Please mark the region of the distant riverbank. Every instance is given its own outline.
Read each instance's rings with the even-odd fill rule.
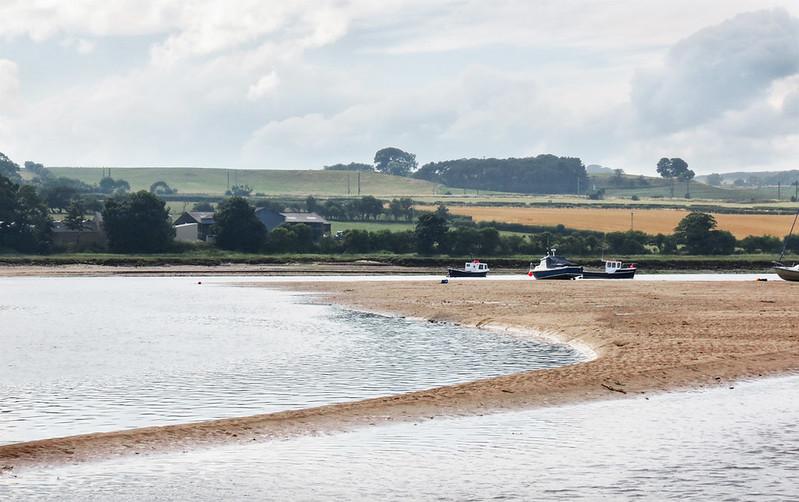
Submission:
[[[473,257],[398,255],[375,254],[371,255],[321,255],[317,254],[269,255],[233,253],[140,254],[132,255],[104,253],[81,253],[77,254],[32,255],[0,255],[0,275],[181,275],[274,274],[388,274],[439,273],[449,266],[459,266]],[[764,272],[769,270],[775,257],[771,255],[692,256],[671,255],[639,255],[615,257],[637,264],[642,273],[677,272]],[[525,273],[531,261],[538,262],[538,257],[514,256],[510,257],[478,257],[488,262],[494,273]],[[576,262],[591,266],[598,266],[602,263],[595,257],[570,257]],[[799,257],[786,257],[786,261],[799,260]]]

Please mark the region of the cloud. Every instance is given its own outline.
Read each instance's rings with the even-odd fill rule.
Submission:
[[[95,47],[94,43],[88,40],[80,38],[66,38],[60,44],[65,47],[74,49],[77,53],[82,54],[88,54],[94,51]]]
[[[17,64],[13,61],[6,59],[0,59],[0,113],[7,112],[14,106],[18,98],[20,87]]]
[[[666,133],[700,125],[716,119],[727,111],[744,109],[754,101],[765,96],[774,81],[799,73],[799,20],[790,16],[784,9],[741,14],[716,26],[706,28],[683,40],[670,49],[663,68],[639,72],[633,83],[631,101],[642,125],[653,131]]]
[[[248,99],[252,100],[256,100],[272,93],[278,87],[280,80],[276,73],[273,71],[268,74],[263,76],[256,82],[249,87],[247,95]]]
[[[420,159],[434,159],[449,158],[455,150],[458,156],[517,156],[537,153],[548,146],[540,139],[549,131],[554,120],[559,120],[566,130],[569,115],[553,108],[535,80],[478,66],[466,69],[456,78],[403,92],[377,96],[369,102],[355,104],[339,112],[330,114],[313,113],[270,121],[254,132],[243,149],[245,162],[255,162],[258,158],[262,167],[306,168],[317,167],[329,163],[368,159],[381,147],[400,144],[419,154]],[[297,151],[303,151],[303,161],[297,162]]]
[[[367,160],[382,146],[395,145],[415,152],[421,162],[469,156],[518,156],[551,152],[634,171],[654,172],[653,155],[686,156],[698,173],[735,165],[777,166],[792,162],[799,110],[795,26],[799,5],[730,17],[746,9],[785,4],[784,0],[723,0],[699,10],[693,0],[663,2],[563,0],[500,0],[488,3],[475,0],[295,0],[155,0],[143,4],[136,0],[52,2],[9,0],[0,3],[0,48],[14,54],[13,73],[0,64],[0,108],[15,107],[1,122],[0,144],[17,156],[53,164],[182,165],[313,168],[339,161]]]

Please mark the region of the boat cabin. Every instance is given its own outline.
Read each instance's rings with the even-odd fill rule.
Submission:
[[[546,256],[541,258],[539,264],[535,268],[535,270],[550,270],[560,268],[576,266],[574,263],[562,257],[555,254],[556,251],[553,248]]]
[[[475,273],[486,272],[488,271],[488,267],[487,263],[482,263],[478,260],[473,260],[475,261],[465,263],[464,270],[466,272],[471,272]]]
[[[626,266],[625,266],[622,261],[612,260],[607,260],[603,263],[605,263],[605,273],[615,273],[621,270],[627,270],[636,268],[634,263]]]

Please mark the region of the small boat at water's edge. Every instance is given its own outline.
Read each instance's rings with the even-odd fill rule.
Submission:
[[[615,260],[608,260],[604,262],[605,264],[605,271],[598,271],[584,270],[581,277],[584,279],[633,279],[637,269],[635,264],[624,265],[623,262]]]
[[[776,265],[773,267],[778,276],[782,279],[788,281],[799,281],[799,264],[790,267],[786,266]]]
[[[473,260],[472,262],[466,262],[463,269],[448,268],[448,277],[486,277],[489,270],[488,265],[477,260]]]
[[[774,270],[781,279],[794,282],[799,282],[799,264],[795,264],[790,267],[786,266],[781,262],[784,256],[787,248],[788,240],[792,235],[799,216],[799,209],[796,214],[790,229],[789,233],[784,240],[782,250],[778,259],[774,264]]]
[[[568,280],[577,278],[583,274],[583,267],[575,264],[565,258],[556,255],[556,250],[552,248],[546,256],[541,258],[539,264],[533,267],[532,262],[528,274],[538,280]]]

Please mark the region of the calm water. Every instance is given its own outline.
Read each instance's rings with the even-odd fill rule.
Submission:
[[[723,388],[704,392],[668,394],[642,398],[466,418],[432,420],[421,423],[384,425],[349,433],[225,447],[180,454],[127,458],[97,463],[27,471],[0,479],[0,487],[8,498],[54,500],[66,498],[85,500],[245,500],[600,500],[797,500],[799,489],[799,376],[736,385],[734,390]]]
[[[108,277],[104,278],[0,278],[0,444],[67,435],[262,413],[367,398],[575,362],[584,358],[570,347],[477,330],[356,313],[307,302],[304,296],[260,288],[242,288],[229,285],[242,279]]]

